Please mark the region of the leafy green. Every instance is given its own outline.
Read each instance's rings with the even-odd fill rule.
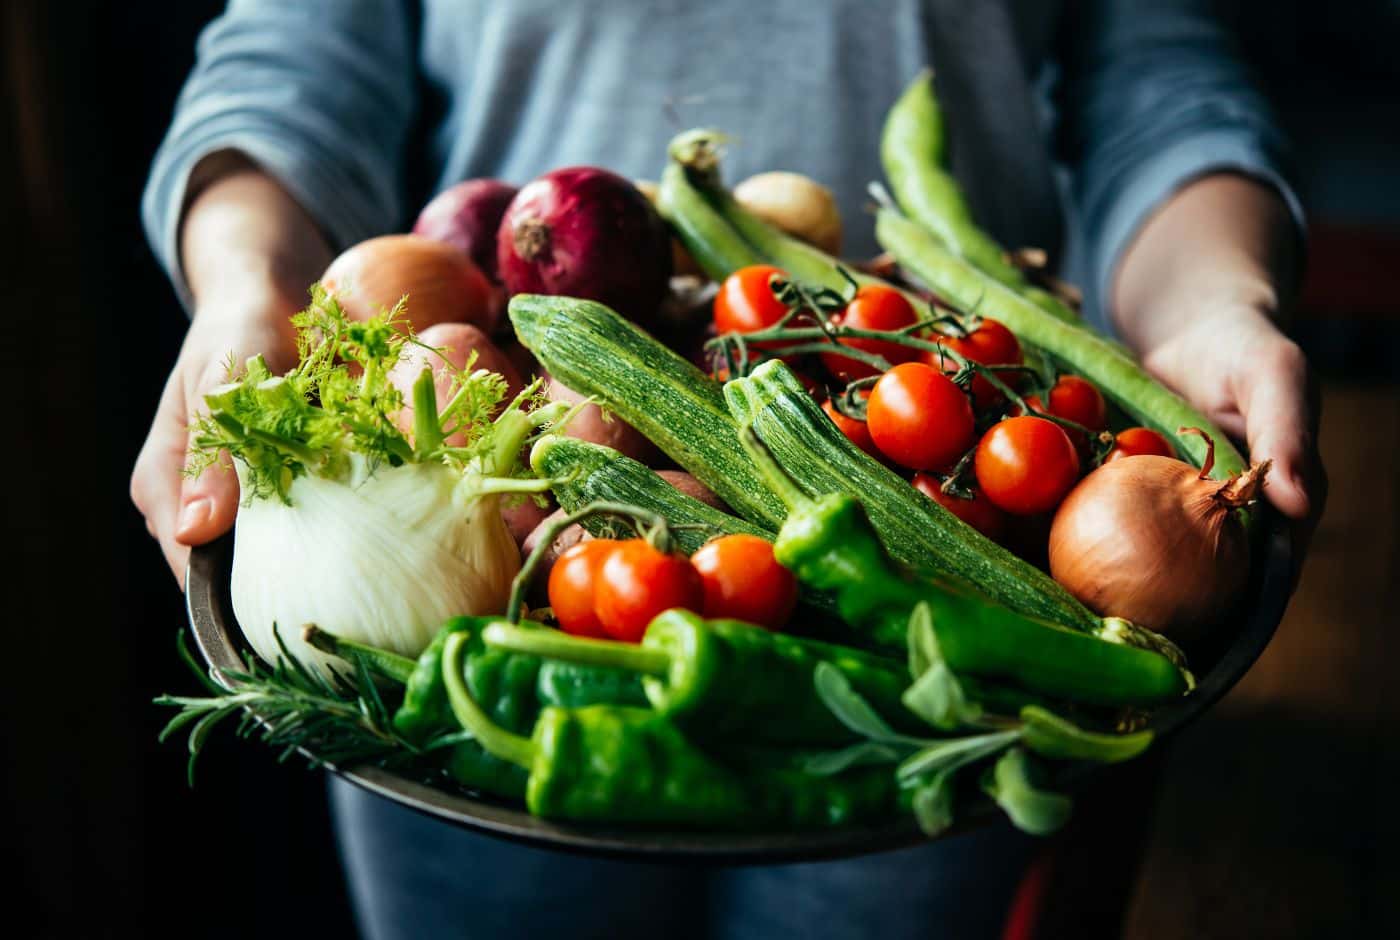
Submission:
[[[922,831],[930,837],[940,834],[950,826],[954,820],[953,785],[958,767],[948,767],[934,775],[915,790],[911,804],[917,821]]]
[[[1013,748],[1006,752],[984,776],[981,787],[1007,814],[1013,823],[1021,830],[1034,835],[1047,835],[1056,831],[1068,821],[1072,811],[1072,800],[1066,795],[1040,789],[1033,780],[1035,766],[1025,751],[1019,748]]]
[[[1149,729],[1127,734],[1115,734],[1088,732],[1041,707],[1032,705],[1023,708],[1020,713],[1023,726],[1021,737],[1024,746],[1044,757],[1069,760],[1088,760],[1106,763],[1116,763],[1136,757],[1149,747],[1155,734]]]
[[[924,743],[921,739],[901,734],[895,731],[883,720],[863,697],[853,689],[845,675],[835,666],[827,662],[821,662],[816,668],[814,674],[815,687],[819,697],[841,723],[854,732],[879,743],[910,746],[919,746]]]
[[[350,320],[334,298],[317,284],[309,306],[291,319],[297,331],[298,364],[283,376],[274,375],[261,355],[250,357],[238,374],[230,362],[228,383],[204,396],[209,412],[194,419],[188,475],[198,476],[226,451],[244,466],[241,480],[246,498],[277,498],[288,503],[292,481],[305,474],[342,479],[357,469],[351,455],[360,457],[370,473],[376,466],[441,460],[459,469],[492,453],[493,419],[507,393],[507,383],[501,375],[468,367],[454,371],[447,405],[437,410],[431,369],[425,368],[414,386],[414,404],[433,406],[414,408],[417,448],[395,420],[407,403],[389,375],[410,343],[432,350],[412,337],[404,312],[404,302],[364,322]],[[518,397],[505,412],[517,413],[536,403],[539,391],[537,384]],[[441,443],[453,432],[463,433],[465,445],[449,447]]]
[[[982,716],[981,706],[967,699],[962,685],[947,664],[940,651],[929,605],[922,601],[913,609],[908,629],[909,665],[914,681],[901,698],[903,702],[913,713],[940,730],[954,730],[961,726],[975,724]]]

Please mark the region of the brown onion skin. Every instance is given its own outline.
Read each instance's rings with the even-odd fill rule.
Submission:
[[[402,430],[411,431],[413,422],[412,387],[425,366],[431,366],[434,371],[436,397],[439,409],[446,405],[451,392],[454,372],[463,368],[472,352],[478,354],[472,369],[484,369],[501,374],[508,381],[507,402],[521,390],[523,383],[513,363],[490,339],[482,330],[469,324],[445,323],[431,326],[416,335],[420,343],[443,350],[442,355],[413,344],[406,344],[402,356],[389,373],[390,380],[402,393],[406,403],[395,418],[395,422]],[[466,441],[459,432],[449,436],[446,442],[452,446],[462,446]]]
[[[450,322],[467,323],[491,330],[499,307],[490,282],[467,256],[455,248],[418,235],[384,235],[359,243],[335,258],[320,281],[352,320],[363,321],[391,308],[407,295],[405,314],[416,333],[437,324]]]
[[[571,167],[550,172],[525,185],[508,206],[497,235],[498,273],[508,292],[559,295],[594,300],[639,323],[650,323],[667,291],[672,265],[669,231],[647,199],[629,180],[597,167]]]
[[[1099,615],[1121,617],[1188,644],[1201,638],[1205,629],[1225,616],[1247,581],[1250,548],[1245,531],[1233,514],[1229,499],[1216,498],[1226,482],[1199,479],[1199,470],[1182,461],[1155,455],[1135,455],[1106,463],[1085,477],[1068,495],[1056,513],[1048,541],[1051,576]]]
[[[492,284],[499,284],[497,265],[496,236],[506,209],[518,192],[518,188],[498,180],[487,178],[478,178],[457,183],[438,194],[421,211],[412,229],[413,233],[450,245],[467,254]]]

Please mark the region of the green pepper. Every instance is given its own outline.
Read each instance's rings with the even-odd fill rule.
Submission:
[[[858,500],[847,494],[830,494],[811,500],[785,474],[751,431],[744,434],[744,444],[772,487],[786,502],[790,512],[774,543],[775,556],[808,588],[832,591],[844,619],[866,630],[875,645],[893,650],[905,647],[910,614],[921,601],[929,605],[938,644],[950,668],[956,672],[1011,682],[1027,690],[1078,703],[1109,706],[1157,704],[1190,691],[1191,677],[1168,653],[1170,648],[1144,648],[1155,643],[1152,635],[1116,618],[1107,618],[1098,634],[1073,631],[1006,608],[968,586],[947,578],[908,573],[890,559]]]
[[[841,744],[859,737],[834,716],[816,693],[813,677],[817,664],[829,661],[889,721],[917,729],[900,698],[910,679],[902,662],[853,649],[781,634],[735,620],[705,620],[688,611],[672,609],[652,619],[640,645],[568,636],[557,631],[521,630],[498,622],[487,627],[483,637],[488,647],[597,666],[609,666],[643,674],[643,690],[654,709],[691,732],[714,738],[740,734],[746,741],[773,744]]]
[[[892,813],[897,806],[895,786],[887,768],[865,768],[846,777],[814,778],[791,771],[765,770],[747,776],[711,757],[688,740],[668,719],[652,710],[627,706],[595,705],[574,709],[546,706],[528,738],[494,724],[473,698],[461,675],[468,639],[459,633],[447,638],[444,650],[444,674],[453,715],[489,753],[529,771],[524,801],[532,814],[577,821],[739,827],[770,823],[798,826],[828,825]],[[885,782],[882,789],[875,781],[876,771]]]

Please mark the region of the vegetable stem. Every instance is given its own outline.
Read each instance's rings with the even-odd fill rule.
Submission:
[[[385,677],[406,684],[416,666],[416,660],[393,652],[339,637],[311,623],[303,627],[303,639],[309,645],[321,651],[352,662],[358,657],[374,671]]]
[[[781,466],[765,443],[760,439],[750,423],[745,425],[740,432],[740,441],[766,483],[788,508],[790,512],[811,505],[812,501],[801,489],[789,473]]]
[[[501,622],[488,625],[482,633],[483,641],[490,647],[578,664],[622,669],[631,672],[660,677],[667,676],[671,666],[671,657],[663,652],[635,644],[616,641],[570,636],[559,631],[544,629],[526,629]]]
[[[468,638],[465,632],[457,632],[447,638],[443,649],[442,674],[450,706],[454,716],[465,730],[488,752],[498,758],[528,769],[532,767],[536,753],[536,744],[529,738],[515,734],[495,724],[473,699],[466,683],[464,668],[465,649]]]
[[[437,409],[435,384],[431,368],[425,366],[412,387],[414,444],[415,452],[420,460],[439,448],[443,444],[444,436]]]

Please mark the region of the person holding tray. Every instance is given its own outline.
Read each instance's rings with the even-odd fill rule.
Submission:
[[[594,164],[637,179],[656,175],[678,125],[719,126],[737,140],[727,160],[736,176],[776,168],[799,170],[833,188],[849,221],[863,218],[864,184],[881,176],[878,142],[884,110],[921,68],[932,64],[953,131],[953,164],[977,215],[1004,245],[1044,247],[1085,290],[1087,315],[1135,349],[1148,369],[1275,466],[1265,496],[1307,539],[1327,490],[1316,447],[1317,407],[1304,356],[1280,329],[1300,266],[1301,209],[1286,176],[1286,145],[1225,24],[1200,0],[1140,4],[1108,0],[1080,4],[882,0],[872,3],[580,0],[372,2],[236,0],[202,34],[194,67],[153,167],[142,209],[148,236],[193,320],[132,477],[132,496],[178,579],[190,549],[229,530],[238,505],[237,479],[226,471],[183,479],[189,422],[229,362],[262,352],[275,372],[295,361],[289,320],[336,252],[368,237],[406,227],[414,181],[424,196],[470,176],[523,181],[559,165]],[[934,926],[948,936],[994,936],[1031,851],[1031,842],[1003,825],[917,849],[842,862],[709,872],[571,857],[470,836],[337,782],[330,795],[359,923],[368,936],[532,936],[556,928],[577,936],[629,936],[660,928],[669,936],[923,936]],[[874,254],[873,225],[850,224],[849,257]]]

